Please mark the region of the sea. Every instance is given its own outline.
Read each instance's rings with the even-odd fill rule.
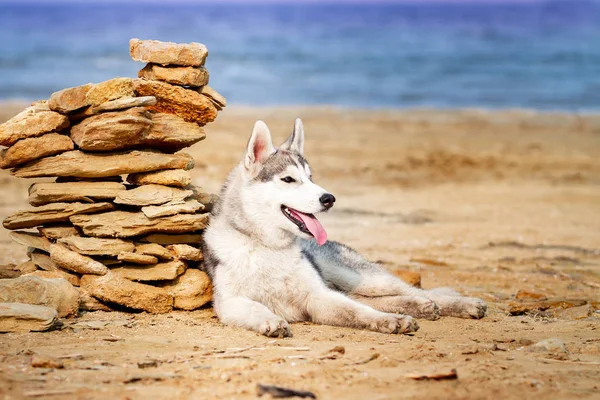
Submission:
[[[531,3],[433,3],[389,4],[365,1],[352,4],[304,3],[291,1],[280,4],[265,3],[173,2],[106,2],[82,1],[70,3],[11,1],[0,0],[0,100],[45,99],[56,90],[120,76],[135,76],[143,64],[131,60],[128,49],[129,38],[204,43],[210,51],[206,66],[210,73],[210,85],[227,97],[229,104],[254,106],[326,105],[363,108],[521,108],[586,112],[600,110],[600,4],[596,1],[543,1]]]

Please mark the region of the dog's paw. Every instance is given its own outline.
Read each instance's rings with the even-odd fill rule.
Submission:
[[[381,333],[394,334],[404,334],[408,333],[415,332],[420,328],[416,320],[414,320],[411,316],[403,315],[386,314],[374,322],[376,323],[372,326],[373,330]]]
[[[431,320],[435,320],[439,319],[440,315],[440,310],[437,304],[433,301],[423,297],[412,297],[408,302],[404,304],[404,309],[401,314],[406,314],[411,316],[415,318]]]
[[[486,313],[487,309],[487,304],[483,300],[476,298],[472,298],[466,297],[468,298],[463,298],[464,302],[464,306],[462,312],[463,318],[467,318],[480,319],[484,317]]]
[[[484,317],[487,310],[487,306],[485,302],[477,298],[465,297],[461,297],[457,298],[452,298],[452,300],[441,306],[441,316],[449,316],[463,318],[480,319]]]
[[[285,320],[281,319],[272,319],[263,322],[259,327],[259,333],[269,337],[280,337],[278,338],[287,337],[291,337],[292,335],[289,324]]]

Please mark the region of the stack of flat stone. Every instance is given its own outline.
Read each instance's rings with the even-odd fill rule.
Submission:
[[[197,308],[211,300],[212,290],[207,275],[201,270],[203,257],[199,247],[202,231],[206,226],[209,212],[216,197],[191,184],[190,170],[194,165],[193,157],[179,151],[206,138],[203,126],[213,121],[226,104],[225,98],[208,86],[209,73],[204,66],[207,55],[207,48],[200,43],[180,44],[133,39],[129,42],[132,59],[147,63],[136,79],[120,77],[103,82],[64,89],[51,95],[48,101],[39,101],[0,126],[0,155],[0,166],[20,178],[47,178],[32,184],[29,190],[31,209],[17,212],[3,221],[13,240],[28,247],[29,260],[20,270],[41,278],[62,278],[80,288],[80,308],[88,310],[110,310],[117,306],[156,313],[168,312],[174,308],[189,310]]]

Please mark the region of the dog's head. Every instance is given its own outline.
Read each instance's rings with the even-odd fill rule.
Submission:
[[[296,119],[294,129],[289,138],[277,149],[273,146],[270,131],[263,121],[256,122],[241,165],[245,182],[243,197],[248,200],[243,206],[248,215],[273,229],[279,229],[304,238],[314,238],[320,246],[327,241],[327,233],[314,214],[328,210],[334,205],[335,197],[326,190],[313,183],[309,164],[303,156],[304,146],[304,131],[301,119]]]

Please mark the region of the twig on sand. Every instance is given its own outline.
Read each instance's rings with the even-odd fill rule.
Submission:
[[[206,359],[251,359],[251,357],[243,355],[239,355],[231,354],[232,355],[226,354],[219,354],[215,355],[204,355],[199,357],[199,358]]]
[[[225,353],[225,350],[214,350],[212,351],[206,352],[201,355],[204,356],[210,356],[214,354],[221,354]]]
[[[456,369],[452,369],[449,373],[442,373],[423,375],[408,375],[405,377],[411,379],[416,380],[453,380],[458,379],[457,371]]]
[[[203,355],[206,356],[216,353],[235,354],[242,353],[251,350],[258,350],[262,351],[267,349],[267,347],[262,347],[248,346],[250,347],[238,348],[227,348],[226,351],[220,351],[222,350],[206,353]],[[276,346],[274,347],[268,347],[270,348],[282,350],[307,351],[311,351],[309,347],[302,347],[280,346]]]
[[[339,358],[345,354],[345,348],[342,346],[337,346],[324,353],[323,356],[319,357],[319,360],[335,360]]]
[[[56,357],[59,359],[71,359],[80,360],[84,358],[83,354],[75,353],[73,354],[69,354]]]
[[[269,394],[273,398],[288,398],[293,397],[308,398],[317,399],[314,393],[307,391],[300,391],[292,389],[285,388],[277,386],[257,384],[257,395],[260,397],[265,394]]]
[[[124,384],[134,383],[142,381],[163,381],[169,379],[177,379],[182,377],[181,375],[174,373],[168,372],[163,373],[156,373],[140,375],[135,375],[125,379],[123,382]]]
[[[23,393],[25,397],[37,397],[52,396],[67,395],[75,393],[75,389],[65,389],[61,390],[36,390],[30,391]]]
[[[564,364],[568,364],[589,365],[600,365],[600,362],[596,362],[590,361],[591,362],[586,361],[566,360],[559,360],[547,358],[543,358],[541,361],[545,363],[551,363],[551,362]]]
[[[581,281],[579,282],[587,286],[594,288],[600,288],[600,284],[598,283],[593,282],[589,281]]]
[[[361,365],[366,364],[380,357],[380,355],[379,353],[375,353],[370,357],[368,359],[352,363],[345,364],[346,366]]]
[[[241,353],[250,350],[264,350],[267,348],[263,347],[259,347],[251,346],[250,347],[240,348],[227,348],[226,353],[232,354],[235,353]]]
[[[284,346],[275,346],[277,347],[272,347],[274,348],[284,350],[303,351],[310,351],[310,348],[308,347],[302,347]]]

